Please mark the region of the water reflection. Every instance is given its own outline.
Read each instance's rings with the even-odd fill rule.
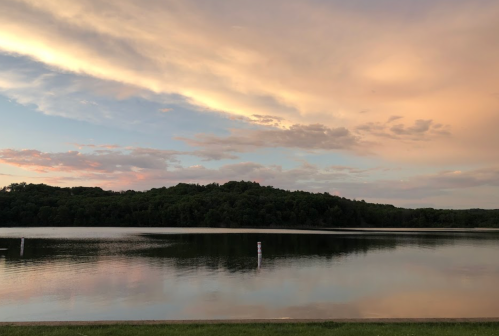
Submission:
[[[423,234],[383,235],[377,234],[347,235],[272,234],[260,233],[232,234],[160,234],[156,233],[102,239],[74,239],[31,238],[26,240],[24,256],[20,256],[20,240],[16,238],[0,238],[0,246],[9,248],[0,252],[0,320],[186,319],[246,318],[419,317],[497,317],[499,310],[499,291],[495,289],[499,278],[499,262],[495,257],[499,251],[497,234]],[[265,259],[257,258],[256,244],[261,241]]]

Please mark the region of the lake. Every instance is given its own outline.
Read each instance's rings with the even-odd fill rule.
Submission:
[[[0,321],[188,319],[325,318],[499,317],[499,232],[324,232],[318,231],[152,228],[0,228]],[[262,243],[263,256],[259,264],[257,256],[257,241]],[[20,252],[21,237],[26,237],[23,256]]]

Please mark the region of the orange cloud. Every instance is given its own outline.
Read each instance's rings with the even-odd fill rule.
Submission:
[[[490,162],[499,159],[494,143],[499,143],[499,135],[491,125],[497,125],[498,99],[491,90],[499,84],[499,44],[494,32],[499,30],[499,3],[457,1],[448,11],[448,3],[436,1],[430,4],[406,1],[402,3],[413,16],[392,8],[381,11],[373,11],[334,1],[328,2],[274,1],[264,6],[255,1],[219,2],[218,6],[206,6],[194,1],[153,1],[146,6],[129,0],[115,2],[55,0],[5,0],[0,5],[0,49],[6,52],[29,56],[56,68],[123,83],[161,93],[177,93],[209,111],[222,111],[252,119],[253,115],[281,117],[284,125],[321,123],[329,127],[345,127],[349,129],[368,123],[380,123],[395,115],[404,117],[404,122],[392,129],[396,132],[407,132],[420,120],[433,120],[434,125],[448,125],[452,137],[433,138],[431,143],[416,143],[367,134],[366,141],[380,142],[377,153],[386,157],[417,161],[467,162],[471,156],[479,162]],[[421,7],[412,12],[412,6]]]

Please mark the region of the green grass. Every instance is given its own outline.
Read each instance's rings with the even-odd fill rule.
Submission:
[[[224,336],[228,335],[261,336],[282,335],[289,336],[298,335],[310,336],[314,335],[355,336],[417,336],[421,335],[428,336],[432,335],[445,336],[483,336],[499,336],[499,323],[333,323],[328,322],[324,323],[290,324],[202,324],[136,325],[81,326],[58,326],[54,327],[44,326],[0,326],[0,335],[19,336],[29,335],[44,336],[73,336],[142,335],[154,336],[158,335],[185,336]]]

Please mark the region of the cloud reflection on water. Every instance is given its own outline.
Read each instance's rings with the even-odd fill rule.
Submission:
[[[495,289],[499,278],[499,262],[493,257],[499,253],[495,238],[479,239],[464,235],[439,236],[373,235],[342,236],[245,234],[241,235],[157,235],[115,240],[68,240],[32,239],[27,246],[26,257],[22,259],[10,252],[0,260],[0,320],[185,319],[248,318],[323,318],[390,317],[492,317],[499,309],[499,292]],[[256,240],[264,241],[262,270],[257,270]]]

